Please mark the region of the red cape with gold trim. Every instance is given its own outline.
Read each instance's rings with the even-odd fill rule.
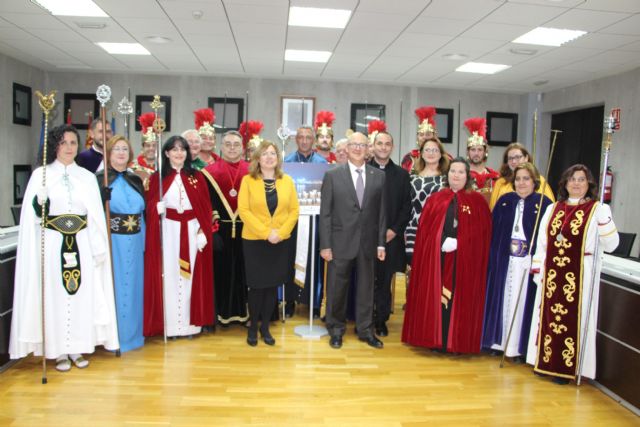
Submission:
[[[200,226],[207,239],[207,244],[202,251],[197,252],[195,265],[192,277],[192,283],[190,317],[190,324],[197,326],[214,324],[212,249],[212,212],[207,185],[204,178],[200,172],[195,172],[193,176],[198,180],[196,185],[183,185]],[[144,336],[162,335],[164,327],[162,289],[161,265],[162,259],[162,246],[160,240],[160,222],[156,204],[159,200],[158,172],[150,176],[149,189],[146,194],[146,226],[144,288]],[[163,179],[163,190],[167,191],[177,174],[173,171]],[[184,183],[188,183],[188,176],[183,170],[180,175]]]
[[[447,352],[476,353],[480,352],[485,295],[487,265],[491,232],[491,213],[483,197],[478,193],[471,191],[460,191],[456,193],[447,188],[432,195],[428,200],[420,218],[414,251],[412,270],[401,341],[407,344],[432,348],[442,347],[442,316],[441,237],[447,210],[455,195],[458,199],[458,226],[455,283],[447,344]]]

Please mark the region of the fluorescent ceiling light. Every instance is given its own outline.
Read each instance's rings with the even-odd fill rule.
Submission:
[[[111,54],[141,55],[149,55],[151,54],[148,50],[138,43],[114,43],[98,42],[97,45],[101,47],[106,51]]]
[[[311,62],[326,63],[329,59],[332,53],[328,51],[299,50],[285,49],[285,60],[290,61]]]
[[[509,65],[497,64],[483,63],[471,62],[467,62],[456,69],[456,71],[461,72],[475,73],[484,74],[494,74],[509,68],[511,67]]]
[[[587,33],[586,31],[539,27],[513,40],[513,43],[517,43],[558,47]]]
[[[97,5],[91,0],[30,0],[34,3],[50,12],[51,14],[59,16],[72,16],[95,17],[108,17],[108,15]]]
[[[301,7],[290,7],[288,25],[293,26],[328,28],[337,28],[341,29],[345,28],[349,20],[351,14],[350,10]]]

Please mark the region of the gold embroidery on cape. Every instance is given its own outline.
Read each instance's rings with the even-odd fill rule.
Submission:
[[[564,306],[560,303],[556,303],[551,307],[550,311],[555,314],[554,318],[554,322],[549,323],[549,327],[551,327],[553,331],[557,335],[567,331],[568,329],[564,324],[560,323],[562,320],[562,316],[568,313],[568,310],[564,308]]]
[[[576,278],[574,273],[573,272],[569,272],[565,275],[565,279],[566,279],[568,283],[566,283],[563,287],[563,291],[566,296],[566,300],[569,302],[573,302],[574,300],[573,294],[575,293],[576,289]]]
[[[79,287],[78,283],[80,276],[80,269],[75,269],[71,270],[64,271],[62,275],[63,277],[65,287],[69,293],[75,293]]]
[[[564,211],[561,210],[556,213],[556,215],[553,219],[550,224],[550,234],[551,236],[555,236],[562,225],[562,220],[561,220],[564,216],[565,215]]]
[[[569,263],[571,262],[570,258],[565,256],[559,257],[561,256],[555,256],[557,257],[553,257],[553,262],[559,267],[564,267]]]
[[[65,235],[64,240],[66,246],[68,251],[72,250],[75,239],[73,235]]]
[[[570,222],[570,226],[572,235],[577,236],[584,221],[584,214],[585,214],[584,210],[580,209],[575,213],[575,217],[576,218],[571,221]]]
[[[552,340],[551,336],[547,334],[544,338],[544,346],[543,344],[544,351],[544,355],[543,359],[545,363],[549,363],[552,352],[552,350],[550,346]]]
[[[559,248],[559,255],[563,255],[565,251],[564,250],[572,247],[572,243],[567,240],[567,239],[564,238],[559,241],[558,240],[554,240],[553,244],[554,244],[556,248]]]
[[[546,291],[546,296],[547,298],[551,298],[553,294],[557,287],[556,283],[552,280],[556,278],[557,274],[556,270],[552,269],[550,269],[547,273],[546,283],[547,293]]]
[[[575,355],[575,343],[573,338],[569,337],[564,340],[564,344],[566,345],[566,349],[562,351],[562,355],[564,362],[567,367],[572,367],[574,364],[573,360]]]

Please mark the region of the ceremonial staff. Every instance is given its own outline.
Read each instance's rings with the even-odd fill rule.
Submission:
[[[522,275],[515,306],[508,331],[503,353],[500,364],[500,368],[504,367],[504,362],[515,320],[520,302],[521,297],[525,282],[531,267],[530,265],[523,271]],[[535,220],[533,232],[531,236],[531,242],[528,248],[528,257],[530,261],[533,248],[533,243],[539,226],[542,208],[542,203],[546,187],[549,181],[545,180],[544,186],[540,190],[540,197],[537,209],[536,220]],[[558,134],[563,132],[561,131],[552,129],[553,137],[552,143],[548,159],[545,176],[548,177]]]
[[[577,385],[581,385],[581,379],[584,361],[584,350],[586,346],[586,340],[589,327],[590,314],[593,298],[596,277],[597,265],[600,256],[599,251],[600,239],[598,234],[595,243],[593,253],[593,262],[591,282],[589,289],[589,293],[584,331],[581,340],[578,344],[579,360],[577,371]],[[605,125],[606,137],[603,143],[604,148],[599,191],[599,200],[601,204],[604,199],[605,184],[609,155],[612,143],[612,136],[615,131],[619,129],[619,109],[614,109],[605,120]],[[596,217],[592,220],[596,221],[596,226],[598,226]]]
[[[41,208],[40,236],[41,250],[41,257],[40,262],[41,272],[41,311],[42,345],[42,384],[47,384],[46,352],[45,327],[45,225],[47,221],[46,216],[46,202],[43,202]],[[55,105],[55,95],[57,91],[53,90],[46,96],[36,89],[35,94],[38,98],[39,105],[44,113],[44,139],[42,151],[42,187],[46,189],[47,153],[48,127],[49,114]]]
[[[155,117],[153,124],[153,128],[158,136],[158,139],[156,155],[156,161],[158,177],[159,193],[158,201],[161,202],[163,197],[162,172],[162,133],[166,127],[165,121],[158,116],[158,110],[164,107],[161,101],[159,95],[155,95],[153,100],[150,105],[154,111]],[[164,255],[163,244],[162,221],[164,213],[159,216],[160,225],[159,228],[159,234],[161,249],[160,253],[161,279],[161,286],[163,306],[163,335],[164,343],[167,344],[167,339],[166,304],[165,280],[164,267]]]
[[[532,156],[531,163],[535,164],[537,160],[536,154],[537,144],[537,125],[538,121],[537,112],[537,108],[534,112],[533,123],[533,137],[532,152]],[[548,174],[546,177],[548,178]]]
[[[127,140],[130,140],[129,115],[133,113],[133,105],[126,95],[118,104],[117,108],[119,113],[123,116],[123,120],[125,133]]]
[[[115,324],[117,328],[118,322],[115,286],[113,280],[114,276],[112,252],[111,220],[110,211],[110,192],[108,180],[109,164],[109,157],[106,152],[107,145],[106,136],[106,103],[111,99],[111,90],[109,86],[105,85],[101,85],[97,88],[96,97],[101,106],[100,117],[101,115],[102,129],[103,151],[103,163],[104,167],[103,174],[103,186],[106,197],[104,203],[106,222],[106,226],[108,241],[108,246],[110,263],[109,267],[111,270],[113,296],[116,312]],[[120,349],[116,349],[116,356],[120,357],[121,354]],[[119,327],[117,330],[119,339]]]

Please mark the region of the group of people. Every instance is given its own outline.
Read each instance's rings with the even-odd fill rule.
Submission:
[[[468,120],[467,158],[451,158],[437,136],[434,107],[418,108],[417,148],[408,153],[398,166],[391,159],[395,141],[382,122],[370,123],[368,135],[356,131],[333,145],[333,112],[319,111],[314,127],[300,127],[295,137],[297,150],[284,158],[277,144],[261,138],[262,122],[244,122],[238,131],[225,131],[217,155],[213,110],[196,110],[194,128],[168,138],[158,150],[159,136],[153,128],[154,114],[141,115],[142,151],[136,158],[131,143],[121,135],[112,136],[108,123],[93,122],[89,130],[94,145],[79,154],[79,133],[70,125],[57,126],[48,133],[45,166],[35,170],[26,189],[20,224],[10,356],[18,359],[31,353],[55,360],[59,371],[89,366],[84,356],[100,344],[107,350],[126,352],[141,347],[148,335],[189,336],[234,323],[247,325],[247,345],[276,344],[268,326],[277,316],[278,286],[292,283],[299,205],[294,180],[283,172],[283,162],[330,164],[323,179],[318,227],[319,255],[326,263],[325,319],[331,348],[341,348],[351,305],[358,339],[375,348],[382,348],[392,307],[392,283],[396,272],[407,272],[407,296],[401,338],[406,344],[449,353],[499,352],[534,365],[535,372],[564,382],[577,376],[595,377],[595,337],[601,252],[615,249],[619,238],[608,206],[597,202],[597,183],[588,168],[578,164],[565,171],[558,186],[557,203],[549,185],[539,173],[525,147],[516,142],[506,147],[500,172],[487,167],[488,146],[481,117]]]

